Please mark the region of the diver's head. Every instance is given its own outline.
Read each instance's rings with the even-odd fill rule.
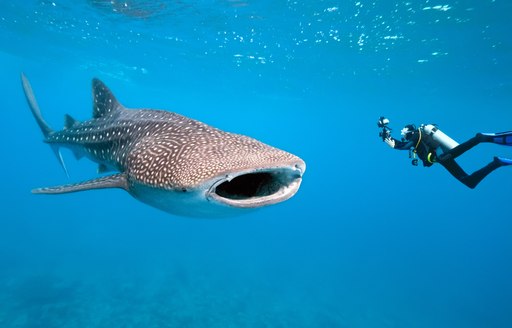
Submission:
[[[406,125],[401,131],[401,134],[404,139],[408,141],[410,140],[416,135],[417,131],[416,126],[412,124],[408,124],[410,125]]]

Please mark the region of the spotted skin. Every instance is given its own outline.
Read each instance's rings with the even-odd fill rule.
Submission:
[[[127,109],[120,104],[109,89],[98,79],[93,79],[93,119],[81,123],[67,115],[64,130],[54,131],[43,120],[27,79],[22,75],[23,86],[31,109],[45,137],[45,142],[51,145],[54,150],[63,147],[70,148],[78,158],[85,156],[99,164],[99,171],[113,170],[121,173],[75,184],[36,189],[35,193],[62,193],[102,188],[123,188],[140,200],[169,212],[184,215],[196,216],[194,208],[185,209],[176,200],[189,206],[198,206],[198,216],[208,216],[217,212],[225,213],[227,208],[253,208],[273,204],[288,199],[298,190],[305,165],[299,157],[265,144],[247,136],[226,132],[178,114],[161,110],[137,109]],[[215,187],[219,184],[243,175],[259,177],[257,173],[265,173],[265,177],[254,183],[262,185],[254,190],[255,194],[241,200],[239,194],[227,199],[215,194]],[[271,177],[271,186],[263,185]],[[265,188],[276,192],[261,193]],[[183,193],[187,193],[191,196],[187,199]],[[65,167],[57,150],[61,164]]]

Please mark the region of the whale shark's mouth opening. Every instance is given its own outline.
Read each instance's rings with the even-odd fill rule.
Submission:
[[[282,186],[282,182],[279,178],[268,172],[263,172],[261,173],[254,173],[241,175],[236,177],[230,181],[226,181],[217,186],[216,190],[216,194],[222,197],[236,200],[237,199],[244,199],[252,197],[262,197],[274,194],[279,191]]]
[[[210,196],[220,202],[229,205],[237,207],[248,207],[246,208],[265,206],[283,201],[293,196],[299,188],[302,178],[302,170],[298,168],[280,168],[239,174],[231,179],[228,177],[218,182],[213,188]]]

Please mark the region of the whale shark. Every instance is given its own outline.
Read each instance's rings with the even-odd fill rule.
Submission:
[[[28,78],[22,72],[21,77],[23,89],[31,111],[44,137],[44,142],[49,144],[67,175],[67,170],[60,152],[61,147],[70,149],[77,159],[84,157],[98,163],[98,173],[112,173],[81,182],[34,189],[34,194],[61,194],[95,189],[118,188],[125,190],[137,200],[174,215],[196,217],[220,217],[236,215],[258,208],[282,202],[292,197],[299,190],[306,167],[305,162],[297,156],[244,135],[223,131],[196,120],[166,110],[144,109],[132,109],[124,107],[105,84],[95,77],[92,81],[93,107],[92,119],[79,122],[66,113],[64,127],[61,131],[53,130],[44,120]]]

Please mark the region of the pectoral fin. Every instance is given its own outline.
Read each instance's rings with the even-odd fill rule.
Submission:
[[[32,193],[39,194],[59,194],[76,192],[80,191],[96,189],[117,188],[128,190],[128,181],[125,173],[120,173],[118,174],[112,175],[90,180],[85,181],[73,184],[61,185],[59,186],[40,188],[32,190]]]

